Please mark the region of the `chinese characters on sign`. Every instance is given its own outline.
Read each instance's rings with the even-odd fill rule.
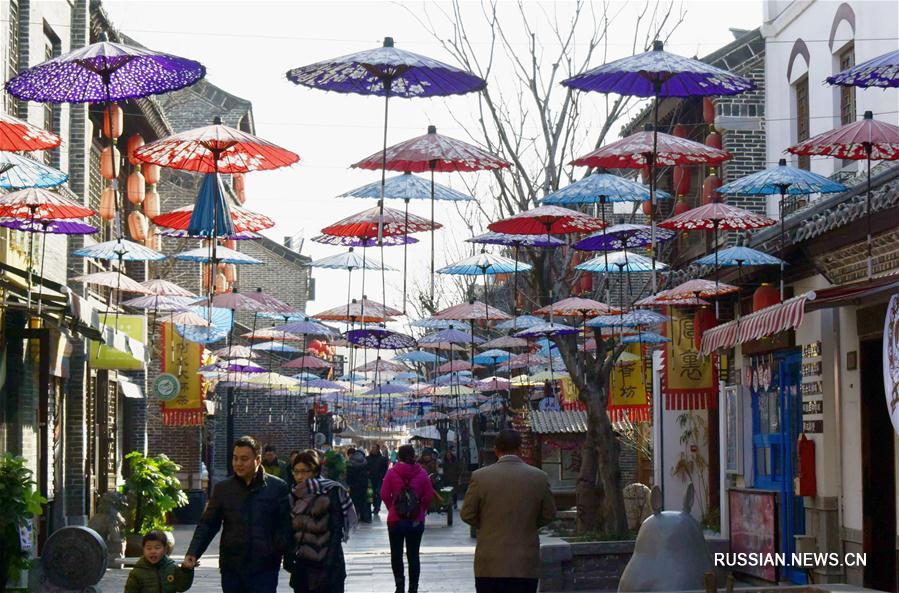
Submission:
[[[663,391],[665,395],[665,408],[670,409],[701,409],[716,405],[717,379],[714,353],[708,357],[701,355],[696,346],[694,319],[692,314],[680,308],[669,307],[668,315],[672,318],[669,325],[665,327],[665,332],[672,341],[665,344],[664,351]]]
[[[610,379],[609,388],[608,407],[610,415],[613,421],[622,420],[625,415],[632,421],[648,421],[650,416],[651,370],[651,359],[648,354],[644,353],[640,344],[631,344],[613,368]]]
[[[203,346],[184,339],[170,323],[163,324],[162,335],[163,371],[174,375],[180,384],[180,391],[176,397],[162,403],[163,409],[163,423],[167,425],[190,426],[203,425],[205,410],[203,402],[203,387],[201,375],[198,371],[201,364]]]

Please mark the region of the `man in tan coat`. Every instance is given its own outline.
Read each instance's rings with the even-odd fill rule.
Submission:
[[[523,462],[518,455],[521,444],[521,435],[513,430],[503,430],[496,437],[494,447],[499,462],[473,472],[460,515],[462,520],[477,529],[477,543],[474,566],[476,593],[536,593],[540,574],[539,541],[538,529],[555,518],[556,510],[546,473]]]

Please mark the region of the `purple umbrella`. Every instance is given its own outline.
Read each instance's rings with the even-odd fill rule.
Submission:
[[[107,117],[112,121],[111,102],[135,99],[177,90],[192,85],[206,75],[206,68],[196,61],[140,47],[110,42],[103,33],[100,41],[48,60],[25,70],[6,82],[5,87],[8,93],[21,100],[48,103],[104,103],[104,111],[108,111]],[[115,165],[113,161],[113,180],[114,202],[118,205],[118,187]],[[110,148],[115,140],[109,138]]]
[[[366,348],[385,349],[395,350],[400,349],[413,348],[417,345],[415,339],[410,336],[382,328],[363,328],[365,329],[348,330],[344,335],[349,343]]]
[[[681,97],[723,95],[736,95],[755,88],[755,83],[750,79],[736,75],[701,61],[664,52],[663,41],[655,40],[652,50],[610,62],[563,81],[562,85],[578,90],[654,98],[653,113],[653,151],[649,161],[649,196],[652,213],[655,205],[655,161],[658,125],[659,97]],[[652,252],[655,259],[655,221],[651,214],[652,237],[651,242]],[[652,273],[652,291],[656,292],[656,273]]]
[[[371,247],[378,246],[378,241],[376,237],[341,236],[324,235],[320,235],[310,239],[315,242],[328,245],[335,245],[351,247]],[[408,235],[394,235],[383,237],[382,240],[383,246],[387,247],[419,243],[419,240]]]

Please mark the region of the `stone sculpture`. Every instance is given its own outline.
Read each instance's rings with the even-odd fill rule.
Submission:
[[[124,557],[125,549],[125,519],[123,515],[125,508],[125,500],[123,495],[117,492],[108,492],[100,497],[96,514],[89,521],[88,526],[99,534],[106,544],[108,551],[108,560],[111,566],[118,560]]]
[[[625,511],[627,520],[628,530],[637,530],[646,518],[652,514],[652,508],[650,503],[651,493],[651,489],[644,484],[638,483],[634,483],[625,487],[623,492],[624,498]]]
[[[29,590],[41,593],[101,593],[97,585],[105,574],[108,563],[108,551],[104,541],[97,532],[90,528],[78,526],[67,526],[55,531],[47,540],[39,563],[29,570]]]
[[[635,542],[634,552],[620,579],[618,592],[684,591],[704,589],[704,575],[708,572],[714,572],[713,562],[705,541],[701,527],[691,514],[694,496],[692,483],[685,493],[682,511],[663,511],[662,491],[656,485],[652,490],[651,498],[653,514],[642,523]]]

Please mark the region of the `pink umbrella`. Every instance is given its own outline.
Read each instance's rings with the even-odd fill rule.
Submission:
[[[313,356],[308,355],[304,355],[290,361],[282,366],[283,368],[314,369],[322,369],[331,368],[331,365],[323,359]]]
[[[481,348],[486,349],[495,349],[525,348],[529,346],[529,342],[522,338],[517,338],[513,336],[503,336],[484,343],[480,345]]]
[[[476,364],[472,365],[469,361],[455,360],[443,364],[437,367],[437,371],[441,373],[445,373],[480,369],[485,368]]]

